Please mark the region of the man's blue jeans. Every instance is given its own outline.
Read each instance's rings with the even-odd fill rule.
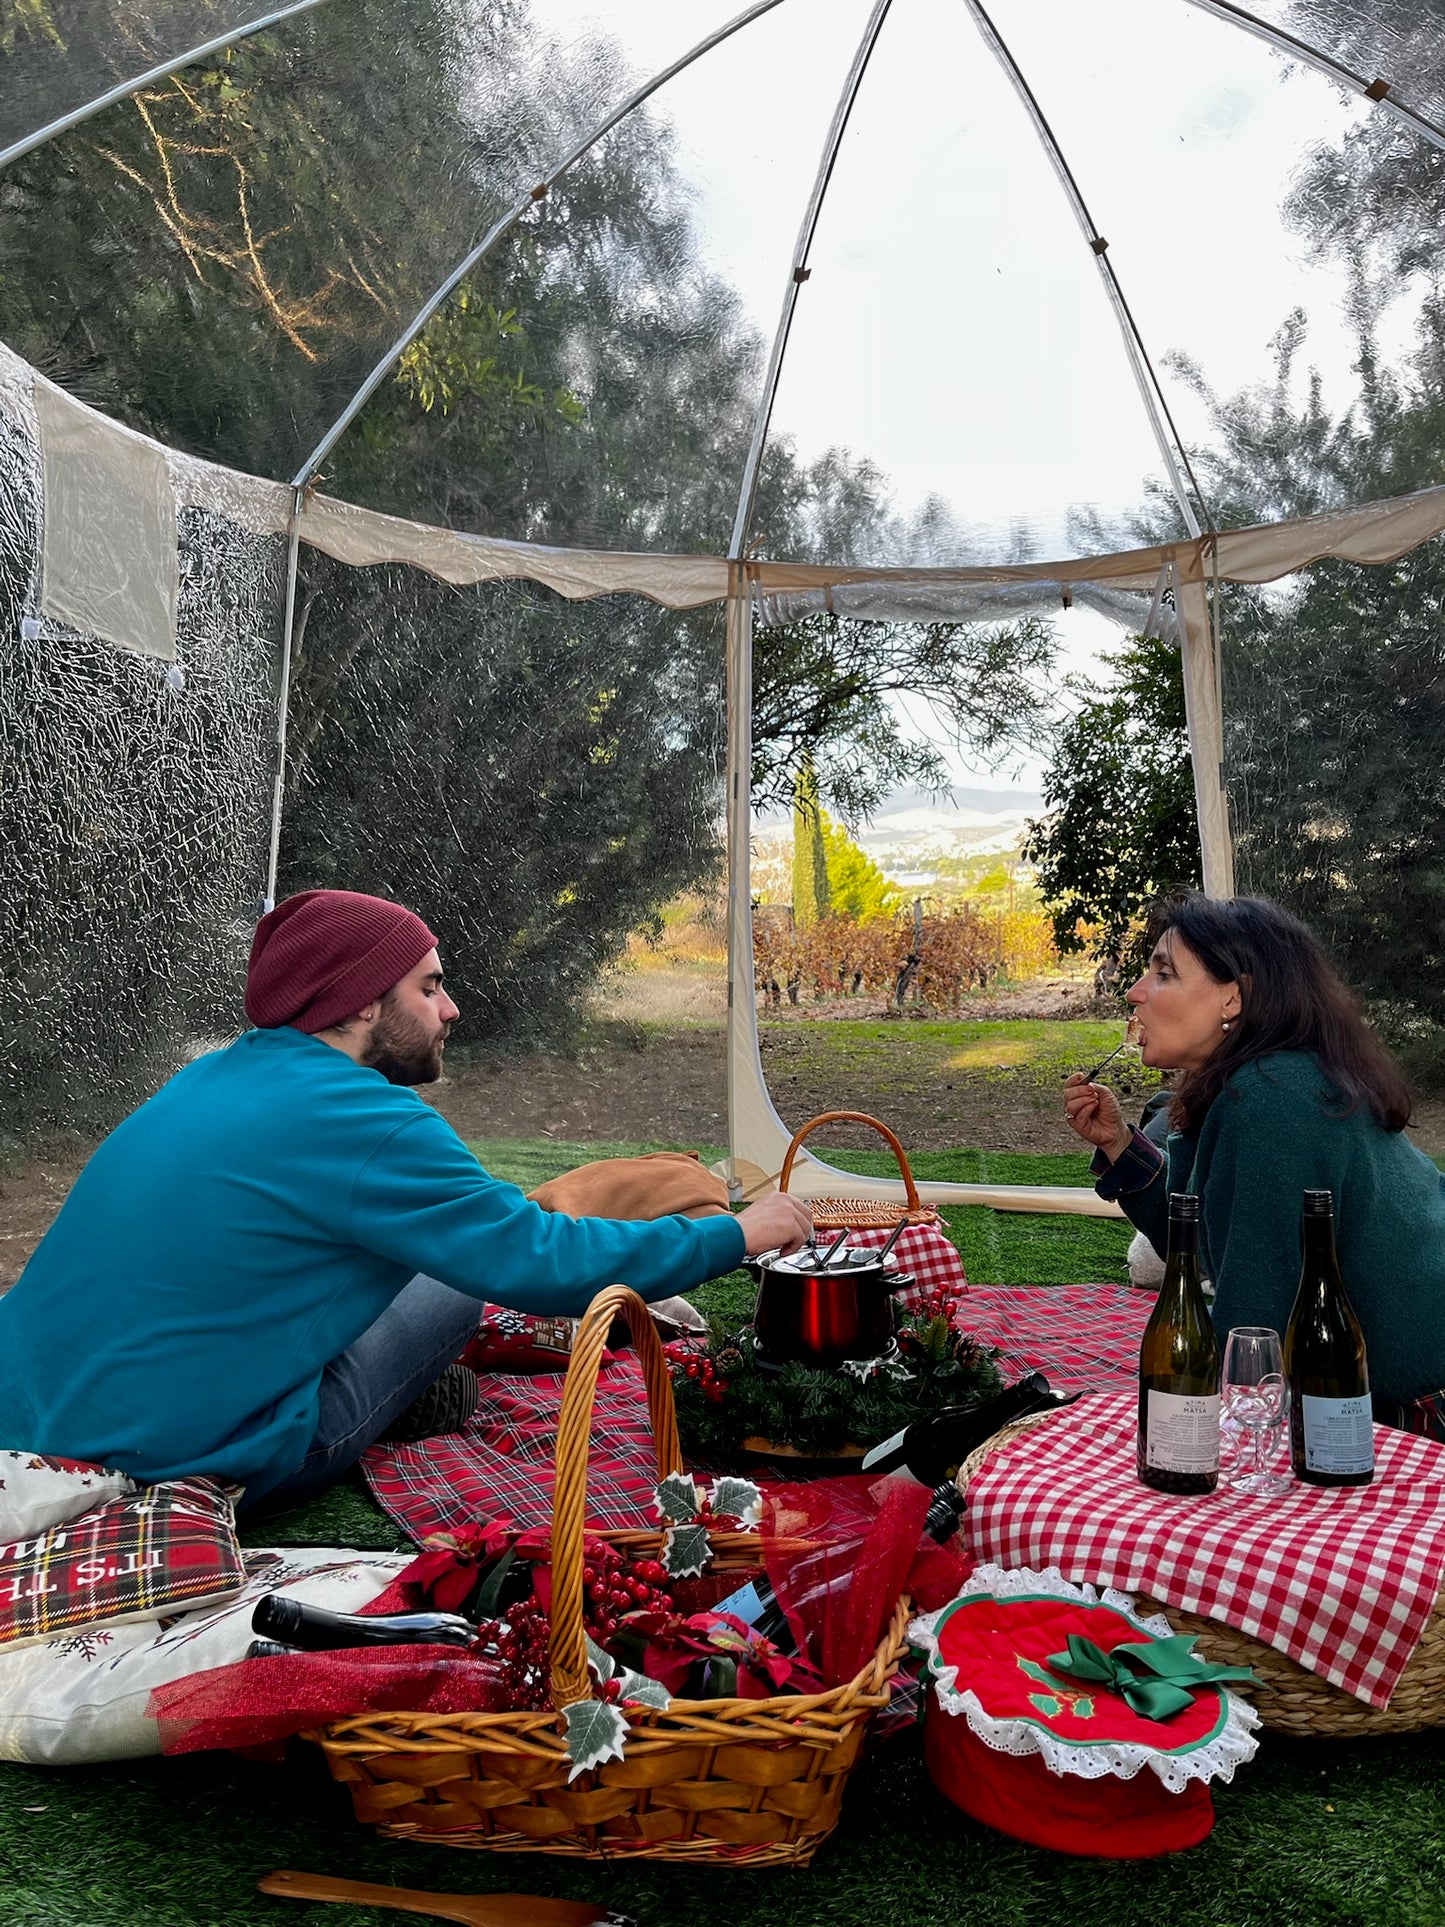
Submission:
[[[421,1273],[411,1280],[380,1318],[326,1368],[320,1384],[318,1425],[311,1449],[298,1467],[258,1501],[262,1513],[269,1514],[303,1503],[336,1482],[400,1413],[436,1380],[474,1334],[482,1316],[483,1302],[454,1290]]]

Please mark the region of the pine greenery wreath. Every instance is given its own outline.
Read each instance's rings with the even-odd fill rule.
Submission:
[[[763,1440],[805,1455],[830,1456],[850,1446],[871,1447],[917,1419],[945,1406],[974,1403],[1000,1390],[1002,1383],[990,1353],[950,1323],[954,1301],[940,1295],[915,1312],[898,1309],[896,1364],[882,1363],[865,1379],[844,1370],[817,1369],[795,1362],[773,1371],[761,1368],[751,1326],[730,1333],[715,1326],[705,1347],[681,1341],[668,1348],[682,1446],[689,1459],[726,1464],[735,1460],[745,1441]]]

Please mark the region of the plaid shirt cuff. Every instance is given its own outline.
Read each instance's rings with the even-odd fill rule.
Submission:
[[[1129,1144],[1112,1164],[1108,1163],[1102,1150],[1096,1152],[1090,1166],[1097,1195],[1109,1201],[1147,1189],[1158,1177],[1166,1163],[1163,1151],[1135,1128]]]

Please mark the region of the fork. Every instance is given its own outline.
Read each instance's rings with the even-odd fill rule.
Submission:
[[[1093,1083],[1104,1069],[1133,1041],[1126,1032],[1125,1036],[1085,1077],[1085,1083]]]

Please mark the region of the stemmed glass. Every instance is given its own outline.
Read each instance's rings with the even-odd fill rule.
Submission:
[[[1222,1404],[1242,1443],[1247,1440],[1249,1449],[1226,1475],[1227,1483],[1235,1490],[1259,1497],[1274,1496],[1289,1488],[1290,1480],[1271,1470],[1265,1459],[1275,1455],[1287,1414],[1288,1394],[1283,1372],[1280,1334],[1271,1328],[1238,1327],[1228,1333],[1221,1376]]]

